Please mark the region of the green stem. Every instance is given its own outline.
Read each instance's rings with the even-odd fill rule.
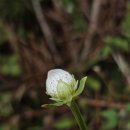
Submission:
[[[74,101],[72,101],[70,106],[69,106],[78,124],[80,128],[80,130],[87,130],[87,127],[84,120],[83,119],[83,118],[77,105]]]

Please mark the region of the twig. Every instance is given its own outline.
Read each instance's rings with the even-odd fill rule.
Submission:
[[[130,68],[122,55],[117,51],[113,51],[112,54],[113,58],[117,64],[120,70],[126,79],[129,87],[130,85]]]
[[[51,55],[48,50],[46,44],[45,46],[44,41],[45,40],[41,39],[37,41],[37,39],[34,33],[32,32],[31,31],[28,35],[29,41],[31,44],[32,50],[37,53],[41,53],[39,54],[43,55],[43,56],[46,61],[51,61]],[[38,42],[40,42],[40,44],[38,47]]]
[[[88,23],[90,20],[89,11],[88,2],[87,4],[86,0],[74,0],[76,4],[79,8],[86,20]]]
[[[101,107],[105,107],[117,109],[123,109],[124,108],[124,104],[112,102],[104,101],[106,100],[102,100],[88,99],[84,98],[80,100],[85,100],[83,101],[87,103],[85,104],[92,106],[97,107],[95,106]]]
[[[87,34],[84,44],[84,48],[81,54],[81,60],[87,59],[86,58],[88,55],[91,49],[92,45],[92,41],[97,29],[98,22],[98,18],[99,16],[100,10],[103,0],[94,0],[92,7],[92,9],[90,19],[90,23]]]
[[[55,55],[54,59],[57,63],[61,62],[61,58],[59,57],[58,52],[55,46],[52,33],[51,34],[51,30],[44,16],[43,11],[41,7],[40,2],[39,0],[32,0],[33,7],[37,18],[43,34],[45,37],[45,39],[50,50],[53,54],[54,55]]]
[[[2,28],[7,36],[8,39],[11,44],[11,45],[15,51],[16,52],[20,51],[18,49],[18,47],[19,39],[17,38],[13,30],[10,25],[1,18],[0,19],[0,23],[2,24]]]

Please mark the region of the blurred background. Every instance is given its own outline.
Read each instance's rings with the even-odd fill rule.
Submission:
[[[79,129],[70,111],[66,106],[49,109],[44,109],[40,107],[43,104],[52,102],[45,93],[45,83],[48,70],[56,68],[61,68],[66,70],[75,75],[76,79],[80,79],[87,74],[88,78],[85,90],[77,101],[81,111],[90,130],[130,130],[130,0],[0,0],[0,130],[74,130],[72,129],[79,130]]]

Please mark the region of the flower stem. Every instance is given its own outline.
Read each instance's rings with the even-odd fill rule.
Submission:
[[[83,119],[83,118],[77,105],[75,102],[76,101],[72,101],[70,106],[69,106],[78,124],[80,128],[80,130],[87,130],[87,127],[84,120]]]

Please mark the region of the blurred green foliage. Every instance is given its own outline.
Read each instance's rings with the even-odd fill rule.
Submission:
[[[128,52],[130,51],[130,45],[128,40],[127,39],[123,39],[119,37],[112,37],[108,36],[105,38],[105,42],[107,46],[112,48],[115,49],[120,49],[121,51]],[[104,50],[107,51],[107,54],[109,50]]]
[[[0,8],[1,12],[0,13],[3,18],[10,20],[17,20],[15,19],[19,18],[21,19],[24,15],[26,12],[26,11],[31,9],[31,1],[29,0],[18,0],[20,1],[14,0],[1,0]]]
[[[130,40],[130,4],[127,5],[127,10],[125,18],[121,25],[122,32],[124,35],[125,36]]]
[[[73,21],[71,28],[72,30],[78,32],[76,33],[83,32],[86,28],[86,23],[84,19],[83,20],[83,16],[82,16],[80,11],[74,3],[73,0],[62,0],[60,1],[67,11],[71,16],[71,18]]]
[[[11,56],[0,56],[0,62],[1,60],[0,69],[0,73],[6,75],[19,76],[21,73],[21,68],[18,62],[18,56],[15,54]]]
[[[100,83],[96,78],[89,76],[87,80],[87,84],[88,88],[89,88],[94,91],[96,91],[100,90],[101,84]]]
[[[63,117],[65,118],[58,120],[60,121],[55,122],[54,127],[55,128],[58,130],[62,130],[60,129],[64,130],[67,130],[73,126],[74,124],[74,120],[70,118],[66,117]]]
[[[128,113],[130,113],[130,103],[127,103],[125,107],[125,111]]]
[[[0,107],[0,114],[8,117],[10,114],[11,116],[11,114],[13,111],[11,104],[11,102],[12,94],[9,92],[5,92],[7,93],[0,94],[0,100],[1,98]],[[3,110],[3,108],[4,108],[4,109]]]
[[[0,24],[0,47],[3,43],[4,45],[4,43],[7,39],[7,38],[2,28],[1,22]]]
[[[106,58],[111,54],[112,50],[117,49],[125,53],[129,53],[130,49],[130,28],[129,30],[130,26],[130,4],[128,4],[127,7],[127,9],[125,17],[120,26],[121,34],[120,36],[111,36],[109,35],[104,38],[105,47],[103,48],[101,52],[101,56],[104,58]]]
[[[102,111],[101,115],[103,115],[101,116],[105,119],[105,123],[104,121],[102,128],[104,130],[110,130],[116,127],[118,123],[118,113],[114,110],[110,109],[108,110]]]
[[[33,14],[33,10],[31,0],[1,0],[0,3],[0,14],[2,18],[7,20],[8,21],[14,21],[16,25],[16,31],[18,36],[23,37],[26,35],[26,28],[23,24],[24,19],[29,18],[25,15],[31,12]],[[120,27],[121,32],[120,36],[113,36],[109,35],[104,38],[104,46],[101,51],[100,59],[103,60],[109,58],[114,50],[118,50],[123,53],[127,55],[130,51],[130,4],[128,4],[128,9],[126,13],[126,15]],[[21,67],[19,63],[19,57],[15,54],[4,54],[4,55],[0,53],[0,74],[7,76],[20,76],[22,73]],[[70,29],[79,33],[83,32],[87,27],[86,23],[77,7],[74,3],[73,0],[60,0],[61,3],[70,15],[72,20],[72,25]],[[112,88],[115,93],[121,95],[124,93],[123,79],[117,67],[117,65],[106,62],[105,65],[101,65],[105,68],[104,71],[107,75],[108,76],[104,75],[109,79],[110,76],[112,80]],[[102,130],[113,130],[117,128],[119,121],[119,111],[117,111],[113,109],[109,109],[105,110],[101,110],[100,114],[103,120],[102,125]],[[6,117],[10,116],[13,111],[12,106],[10,103],[11,101],[11,93],[5,93],[1,94],[0,95],[0,115]],[[54,124],[54,128],[57,130],[66,130],[73,126],[75,123],[71,118],[67,117],[63,117],[63,119],[57,120]],[[87,82],[88,89],[90,89],[95,92],[95,91],[102,90],[102,84],[99,79],[96,78],[92,76],[89,76]],[[0,50],[2,47],[8,40],[3,30],[2,31],[2,26],[0,22]],[[129,116],[130,110],[130,103],[126,103],[124,110]],[[35,130],[42,129],[41,126],[33,126],[30,128],[27,129],[29,130]],[[129,118],[125,121],[127,125],[127,129],[130,130],[130,120]],[[2,130],[6,125],[7,124],[0,124],[0,130]],[[94,61],[94,64],[99,64],[97,60],[96,63]],[[91,111],[91,113],[94,113],[96,111]],[[32,29],[39,28],[33,26],[34,28]],[[103,88],[107,89],[104,85]],[[32,19],[32,16],[28,17]],[[107,98],[107,92],[106,94],[105,92],[106,96]],[[116,99],[114,100],[118,100],[120,99]],[[13,127],[12,130],[14,130]],[[45,0],[40,0],[43,1]],[[112,67],[109,66],[111,65]]]

